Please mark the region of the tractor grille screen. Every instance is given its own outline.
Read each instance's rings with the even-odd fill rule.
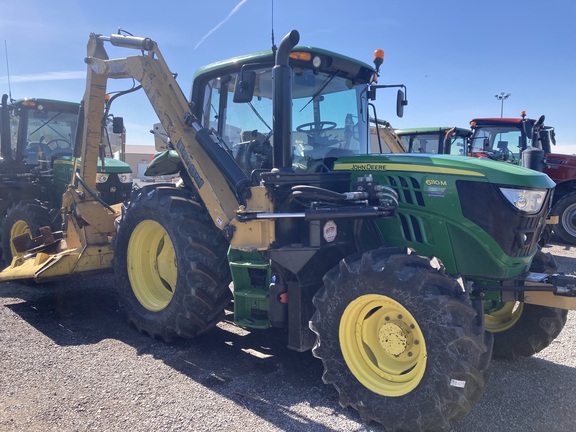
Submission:
[[[549,210],[550,200],[550,194],[548,194],[540,212],[536,214],[525,214],[516,209],[502,194],[496,185],[488,183],[465,181],[457,181],[457,187],[463,215],[486,231],[500,246],[507,255],[514,257],[518,257],[530,255],[536,247],[544,225],[545,216]]]
[[[130,195],[132,187],[132,182],[128,183],[124,183],[120,182],[118,177],[116,173],[111,173],[105,183],[97,183],[97,189],[100,194],[100,196],[106,203],[110,205],[120,203],[126,200]]]
[[[424,207],[425,205],[420,184],[417,179],[412,177],[394,176],[388,176],[389,185],[398,193],[399,201],[403,203],[421,206]]]

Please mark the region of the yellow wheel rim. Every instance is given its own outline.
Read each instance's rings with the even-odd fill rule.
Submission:
[[[173,245],[167,233],[159,223],[151,220],[147,220],[138,224],[130,238],[127,253],[128,274],[133,292],[142,306],[151,311],[161,311],[170,304],[176,288],[177,274],[176,256]]]
[[[524,306],[524,303],[518,302],[504,302],[506,303],[501,303],[499,307],[489,312],[485,313],[485,329],[494,333],[502,332],[509,329],[515,325],[520,318],[522,314]]]
[[[32,237],[32,234],[29,226],[26,222],[22,220],[17,220],[12,226],[10,232],[10,237],[11,239],[19,235],[27,233]],[[10,247],[11,253],[13,257],[17,256],[18,254],[11,240],[10,243]]]
[[[359,297],[347,306],[340,321],[339,334],[342,353],[351,372],[364,386],[378,394],[386,396],[401,396],[410,392],[419,384],[425,372],[427,355],[426,344],[421,330],[416,320],[401,304],[386,296],[372,294]]]

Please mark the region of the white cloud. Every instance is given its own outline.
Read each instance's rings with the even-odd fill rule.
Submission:
[[[552,147],[552,153],[563,154],[567,154],[572,155],[576,154],[576,143],[571,143],[565,142],[567,143],[558,142],[557,145]]]
[[[37,74],[24,75],[20,75],[10,76],[10,83],[14,84],[18,83],[35,82],[46,81],[65,80],[69,80],[86,79],[86,71],[61,71],[59,72],[49,72]],[[8,82],[8,78],[8,76],[0,77],[0,83],[4,84]]]
[[[196,44],[195,49],[196,49],[212,34],[228,21],[248,0],[241,0],[227,16],[219,23],[201,38],[199,42]]]

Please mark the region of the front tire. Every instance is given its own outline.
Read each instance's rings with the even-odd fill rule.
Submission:
[[[529,357],[539,352],[550,345],[562,331],[567,319],[567,310],[527,304],[519,302],[508,302],[499,304],[485,313],[485,324],[486,330],[494,334],[494,343],[493,356],[508,360],[515,360],[520,357]]]
[[[576,192],[572,192],[561,198],[556,204],[552,210],[551,214],[554,215],[559,216],[559,220],[558,224],[554,225],[553,231],[563,242],[576,245]]]
[[[223,236],[215,226],[207,212],[185,189],[170,187],[142,188],[133,195],[120,225],[116,239],[114,265],[120,304],[137,330],[170,343],[178,338],[193,338],[209,330],[222,320],[225,308],[231,300],[229,285],[231,280],[226,254],[228,245]]]
[[[29,203],[18,202],[9,208],[2,224],[2,261],[5,266],[10,265],[13,258],[17,253],[11,241],[13,237],[27,233],[33,238],[39,235],[39,231],[42,226],[51,226],[51,219],[48,209],[40,205]]]
[[[363,420],[381,422],[389,431],[406,430],[448,430],[451,422],[464,417],[480,398],[483,392],[490,362],[492,338],[483,328],[481,319],[460,286],[440,270],[432,268],[429,260],[413,255],[391,255],[385,248],[365,253],[361,257],[344,259],[324,277],[324,287],[313,297],[317,310],[311,321],[311,328],[317,335],[317,341],[312,353],[323,361],[324,369],[323,382],[334,385],[339,393],[341,406],[350,406],[358,410]]]

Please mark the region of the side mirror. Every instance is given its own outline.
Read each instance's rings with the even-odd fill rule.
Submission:
[[[404,92],[400,89],[399,89],[397,93],[396,110],[397,116],[400,118],[404,117],[403,116],[404,106],[408,105],[408,101],[406,100]]]
[[[251,102],[254,94],[255,86],[256,73],[253,71],[241,71],[239,78],[236,83],[234,90],[233,103],[246,103]]]
[[[118,134],[122,134],[124,131],[124,127],[123,118],[121,117],[113,117],[113,121],[112,123],[113,129],[113,133]]]

